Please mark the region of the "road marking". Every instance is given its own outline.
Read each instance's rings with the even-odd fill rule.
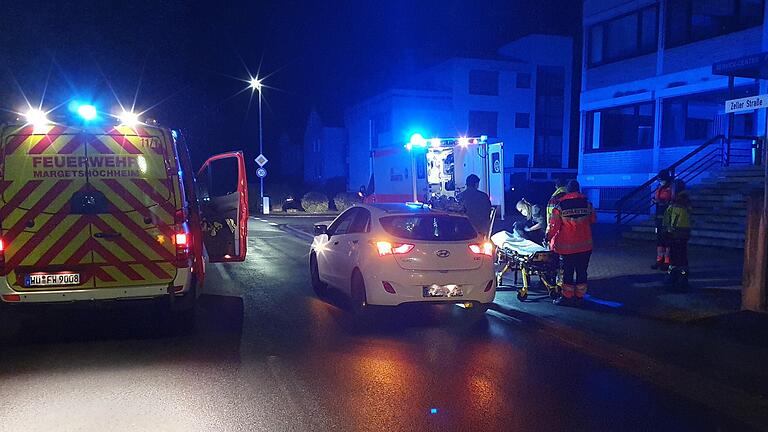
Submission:
[[[269,222],[270,225],[274,226],[278,226],[278,224],[273,222]]]
[[[213,266],[216,271],[224,281],[231,281],[232,279],[228,271],[224,268],[223,264],[219,263],[214,263]]]

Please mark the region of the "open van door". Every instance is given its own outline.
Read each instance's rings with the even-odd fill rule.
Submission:
[[[231,152],[213,156],[206,161],[198,172],[198,197],[200,205],[203,240],[207,253],[209,262],[241,262],[245,260],[247,247],[248,213],[248,193],[244,158],[242,152]]]
[[[488,182],[487,189],[492,205],[497,206],[501,212],[501,219],[505,219],[505,201],[504,178],[504,166],[503,143],[494,143],[487,146],[488,160],[487,158],[488,165],[487,169],[488,175]]]

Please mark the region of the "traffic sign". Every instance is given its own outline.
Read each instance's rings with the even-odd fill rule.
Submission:
[[[257,169],[256,173],[259,178],[263,178],[266,177],[267,173],[267,171],[265,168],[261,167]]]
[[[261,167],[263,167],[268,161],[268,159],[262,154],[261,154],[255,158],[255,162]]]
[[[760,109],[768,108],[768,93],[763,95],[760,95],[737,99],[727,100],[725,106],[725,112],[728,113]]]

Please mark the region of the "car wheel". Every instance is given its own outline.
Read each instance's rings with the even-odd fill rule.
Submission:
[[[314,252],[310,257],[310,271],[311,281],[312,287],[314,291],[319,297],[324,297],[327,293],[327,284],[321,281],[319,276],[319,272],[317,258]]]
[[[364,281],[362,276],[359,271],[355,271],[352,277],[351,284],[351,293],[352,311],[356,317],[361,317],[367,314],[369,307],[367,303],[367,299]]]

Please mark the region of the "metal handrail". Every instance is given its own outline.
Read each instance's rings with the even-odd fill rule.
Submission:
[[[617,206],[616,223],[620,225],[624,222],[628,222],[636,218],[639,214],[635,213],[628,214],[625,210],[643,209],[647,203],[649,210],[651,205],[647,196],[641,202],[636,202],[638,205],[627,207],[626,205],[628,201],[637,195],[644,192],[647,193],[649,187],[659,181],[659,175],[657,174],[641,185],[636,187],[617,202]],[[674,175],[676,169],[697,155],[714,144],[719,143],[721,146],[704,155],[699,161],[695,162],[692,166],[699,164],[705,158],[714,158],[713,162],[705,169],[701,170],[694,176],[689,177],[689,180],[700,174],[710,167],[717,163],[716,154],[720,153],[720,164],[724,163],[723,158],[722,146],[725,136],[721,134],[711,138],[667,168],[670,173]],[[692,168],[687,166],[686,171]],[[684,174],[685,170],[679,174]]]

